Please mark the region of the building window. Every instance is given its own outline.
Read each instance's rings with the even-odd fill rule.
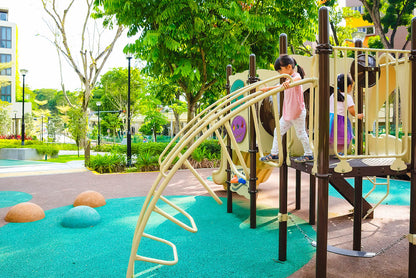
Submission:
[[[375,32],[374,27],[367,27],[366,29],[366,33],[367,35],[371,35],[375,34]]]
[[[363,27],[357,28],[358,33],[359,32],[362,32],[366,34],[367,35],[373,35],[375,34],[374,27],[372,26],[368,26],[370,27]]]
[[[9,54],[0,54],[0,63],[7,63],[11,61],[11,55]],[[4,75],[11,76],[11,68],[7,68],[0,71],[0,76]]]
[[[355,6],[350,8],[353,9],[351,10],[357,11],[361,14],[364,14],[364,6]]]
[[[4,26],[0,27],[0,47],[3,48],[11,48],[11,27],[2,27]]]
[[[5,101],[11,103],[11,85],[7,85],[9,86],[5,86],[1,87],[1,92],[0,96],[2,101]]]
[[[9,13],[5,12],[0,11],[0,21],[8,21],[8,14]]]

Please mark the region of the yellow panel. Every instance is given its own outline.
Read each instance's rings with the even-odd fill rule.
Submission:
[[[389,66],[382,66],[380,69],[380,76],[378,80],[379,87],[378,98],[377,102],[377,86],[370,87],[367,95],[369,99],[368,103],[372,104],[368,108],[368,114],[366,117],[370,124],[369,126],[369,130],[372,130],[373,124],[376,120],[378,116],[379,112],[381,108],[384,104],[386,100],[386,94],[390,95],[396,87],[396,68],[394,64],[390,64]],[[382,54],[379,59],[379,65],[387,64],[396,60],[389,54]]]

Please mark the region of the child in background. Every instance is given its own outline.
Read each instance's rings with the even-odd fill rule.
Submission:
[[[291,126],[295,127],[296,135],[303,145],[304,151],[304,155],[295,159],[296,162],[304,162],[313,161],[313,154],[309,144],[309,139],[305,127],[306,111],[303,96],[303,90],[301,85],[290,88],[289,89],[290,79],[286,79],[283,84],[269,87],[261,88],[262,91],[266,92],[279,86],[284,86],[285,90],[284,91],[283,112],[279,122],[280,124],[280,133],[282,137],[288,131]],[[293,81],[301,80],[305,75],[304,71],[296,62],[293,58],[287,55],[283,55],[276,59],[274,66],[275,70],[282,74],[287,74],[291,76]],[[270,154],[260,158],[261,162],[278,160],[278,153],[279,155],[278,144],[276,129],[275,129],[272,149]],[[297,67],[297,71],[295,71],[295,67]]]
[[[347,104],[347,109],[349,113],[353,116],[355,116],[355,105],[352,97],[350,94],[353,88],[353,78],[348,74],[346,78],[344,74],[339,74],[337,77],[338,92],[337,97],[337,129],[338,133],[337,142],[337,151],[339,155],[343,155],[345,133],[344,135],[345,118],[346,114],[345,109],[345,104],[344,102],[346,98]],[[330,138],[329,140],[332,147],[334,143],[334,106],[335,108],[334,99],[334,93],[332,93],[330,97],[330,130],[329,134]],[[347,116],[347,145],[349,145],[353,137],[352,124]],[[362,119],[364,114],[357,114],[357,119]],[[347,89],[347,94],[345,97],[345,89]],[[348,82],[345,84],[345,80]]]

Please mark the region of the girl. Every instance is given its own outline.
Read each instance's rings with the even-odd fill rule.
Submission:
[[[345,134],[344,136],[345,110],[345,105],[344,101],[346,96],[347,105],[347,109],[349,113],[353,116],[355,116],[355,107],[353,99],[350,94],[353,88],[353,78],[348,74],[346,78],[344,74],[339,74],[337,77],[338,92],[337,97],[337,129],[338,133],[337,140],[337,151],[339,155],[343,155],[344,146],[344,142]],[[334,141],[334,119],[334,94],[332,93],[330,97],[330,136],[330,143],[333,147]],[[347,116],[347,145],[349,145],[353,137],[352,124]],[[363,114],[357,114],[357,119],[363,119]],[[345,96],[345,88],[347,89],[347,95]],[[345,85],[345,81],[347,82]]]
[[[295,159],[296,162],[302,162],[313,161],[312,151],[309,144],[309,139],[305,127],[306,110],[303,95],[303,90],[301,85],[295,87],[289,88],[290,79],[286,79],[283,84],[260,89],[265,92],[282,85],[285,89],[284,92],[283,111],[282,116],[280,119],[280,133],[282,137],[293,125],[294,127],[298,138],[302,143],[304,150],[304,155]],[[276,59],[274,66],[275,70],[282,74],[287,74],[291,76],[293,81],[301,80],[305,75],[304,71],[300,66],[299,67],[294,59],[287,55],[283,55]],[[276,128],[274,131],[274,137],[272,149],[270,154],[260,158],[260,161],[269,161],[278,160],[278,152],[279,154]],[[297,71],[294,71],[295,67],[297,67]]]

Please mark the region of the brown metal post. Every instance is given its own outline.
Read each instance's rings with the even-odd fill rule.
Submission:
[[[227,178],[226,182],[227,186],[227,213],[232,213],[232,199],[231,184],[230,179],[231,181],[231,171],[230,164],[227,160],[227,167],[226,171],[227,173]],[[232,74],[232,67],[231,65],[227,65],[226,70],[226,78],[227,82],[225,87],[227,95],[229,95],[231,86],[229,78]],[[227,137],[227,151],[231,158],[232,158],[231,140],[230,136],[233,134],[229,134]]]
[[[357,137],[357,153],[361,155],[362,153],[363,155],[363,121],[362,119],[358,119],[358,125],[356,137]],[[357,108],[357,113],[363,113],[363,89],[359,84],[358,86],[358,102],[356,106]],[[363,48],[363,44],[361,40],[357,39],[354,43],[355,47],[359,48]],[[361,54],[361,52],[357,52],[357,55]],[[357,78],[356,82],[358,82],[358,75],[357,73]]]
[[[409,234],[412,235],[416,234],[416,167],[416,18],[413,18],[411,25],[411,57],[410,55],[411,63],[412,84],[411,95],[411,120],[411,169],[410,167],[411,175],[410,215],[409,230]],[[416,278],[416,245],[409,243],[409,252],[408,273],[408,277],[412,278]]]
[[[363,177],[359,176],[354,178],[354,207],[353,242],[353,250],[357,251],[361,250],[361,240],[362,218],[362,206],[363,208],[362,199],[362,191]],[[357,154],[363,154],[363,120],[358,118],[358,125],[356,137],[357,137]],[[358,94],[357,113],[363,113],[363,89],[359,84],[358,89]],[[360,48],[364,47],[362,41],[359,39],[355,41],[355,47]],[[358,83],[358,73],[356,78]],[[361,51],[356,54],[361,54]]]
[[[279,170],[279,212],[282,216],[287,214],[287,205],[288,171],[288,167],[285,159],[284,159],[282,164]],[[279,255],[278,259],[281,261],[286,261],[287,253],[287,221],[279,221]],[[287,35],[283,33],[280,36],[279,41],[279,45],[280,55],[287,54]],[[287,137],[285,134],[282,138],[282,148],[279,152],[279,155],[283,155],[283,159],[287,157]],[[280,114],[283,110],[283,105],[284,93],[280,93]],[[285,80],[281,80],[281,84],[282,82]],[[280,119],[276,119],[277,122]]]
[[[295,200],[296,198],[295,208],[296,210],[300,210],[301,208],[301,172],[300,170],[296,170],[296,187]]]
[[[248,191],[250,195],[250,228],[256,228],[256,199],[257,189],[256,185],[257,177],[256,175],[257,155],[256,136],[254,124],[254,119],[252,113],[252,106],[249,109],[249,124],[250,128],[249,129],[250,133],[249,142],[250,166],[250,170],[249,189]],[[250,54],[249,73],[249,84],[257,82],[256,71],[256,58],[255,54]],[[253,94],[256,90],[255,89],[249,92]]]
[[[316,178],[314,175],[310,175],[310,186],[309,205],[309,223],[310,225],[314,225],[315,224],[316,212]]]
[[[317,47],[317,52],[319,59],[319,105],[318,118],[319,134],[318,138],[317,163],[318,168],[316,176],[318,181],[318,205],[317,228],[316,272],[316,277],[322,278],[326,277],[327,263],[328,217],[328,197],[329,167],[329,108],[330,86],[330,79],[329,56],[332,51],[329,41],[329,13],[326,7],[319,8],[319,43]]]

